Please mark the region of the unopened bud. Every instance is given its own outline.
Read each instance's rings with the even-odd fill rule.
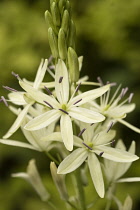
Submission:
[[[65,175],[63,175],[57,174],[57,168],[54,162],[51,162],[50,167],[52,177],[55,184],[62,200],[68,200],[69,196],[68,198],[68,195],[65,183]]]
[[[71,8],[70,3],[71,2],[67,1],[65,6],[65,10],[66,8],[71,15]]]
[[[71,19],[70,24],[69,32],[68,39],[68,46],[73,48],[74,50],[75,48],[75,41],[76,33],[76,29],[73,21]]]
[[[63,30],[64,29],[60,29],[59,31],[58,38],[58,43],[59,55],[61,59],[65,60],[67,56],[67,48],[65,34]]]
[[[58,7],[56,3],[54,1],[51,6],[51,10],[52,16],[53,21],[56,26],[60,26],[60,15]]]
[[[54,31],[57,35],[58,34],[58,30],[55,26],[53,22],[52,16],[48,10],[45,12],[45,19],[48,23],[49,27],[51,27]]]
[[[58,3],[60,13],[63,14],[63,12],[66,2],[66,0],[59,0],[59,5]]]
[[[68,60],[69,70],[71,81],[72,82],[77,82],[79,78],[79,63],[77,55],[74,49],[70,47],[69,46],[68,53]]]
[[[63,14],[62,21],[61,29],[62,28],[64,30],[65,34],[67,34],[69,27],[69,13],[66,9]]]
[[[56,58],[58,58],[59,55],[58,50],[58,42],[57,37],[51,27],[50,29],[49,27],[48,32],[48,36],[49,42],[53,57]]]

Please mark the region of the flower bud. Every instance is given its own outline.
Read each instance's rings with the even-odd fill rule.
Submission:
[[[69,70],[71,81],[72,82],[77,82],[79,78],[79,63],[77,55],[74,49],[70,47],[69,46],[68,53],[68,60]]]
[[[71,13],[71,8],[70,3],[71,2],[67,1],[65,7],[65,9],[67,9],[69,13],[70,15]]]
[[[69,13],[66,9],[63,14],[62,21],[61,29],[62,28],[64,30],[65,34],[67,34],[69,26]]]
[[[70,24],[69,32],[68,39],[68,46],[74,48],[75,48],[75,41],[76,33],[76,29],[73,21],[71,19]]]
[[[60,57],[59,56],[58,49],[58,42],[57,37],[54,32],[52,28],[49,28],[48,31],[48,36],[49,42],[53,57],[56,58]]]
[[[58,39],[58,43],[59,55],[61,59],[65,60],[67,56],[67,46],[66,41],[65,34],[62,28],[59,30]]]
[[[63,13],[63,12],[66,2],[66,0],[59,0],[59,4],[58,7],[59,5],[59,10],[62,15]]]
[[[52,177],[55,184],[62,200],[68,200],[69,196],[68,198],[68,195],[65,183],[65,175],[63,175],[57,174],[57,168],[54,162],[51,162],[50,167]]]
[[[58,34],[58,30],[55,26],[53,22],[52,16],[48,10],[45,12],[45,19],[48,23],[49,27],[51,27],[54,31],[57,35]]]
[[[60,15],[58,7],[56,3],[54,1],[51,6],[51,10],[52,16],[53,21],[56,26],[60,26]]]

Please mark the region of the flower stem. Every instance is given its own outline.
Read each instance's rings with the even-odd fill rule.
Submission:
[[[48,157],[49,158],[58,165],[59,165],[59,163],[49,152],[45,152],[45,153]]]

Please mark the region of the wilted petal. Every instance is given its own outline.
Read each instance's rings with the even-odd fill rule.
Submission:
[[[72,123],[70,117],[66,114],[62,114],[60,122],[61,129],[61,133],[64,144],[67,149],[67,150],[72,151],[73,149],[73,134]]]
[[[51,110],[49,111],[44,113],[40,115],[32,120],[28,122],[24,128],[28,130],[38,130],[47,126],[56,120],[60,117],[60,111],[58,110]]]
[[[78,105],[79,106],[88,102],[91,100],[95,99],[99,97],[105,93],[105,92],[109,90],[110,86],[111,85],[107,85],[99,88],[97,88],[93,90],[87,91],[81,94],[80,94],[72,99],[70,100],[69,104],[70,106],[74,104],[81,99],[83,99],[77,104],[73,106],[76,106]]]
[[[70,109],[69,114],[72,117],[80,121],[82,121],[88,123],[95,123],[103,121],[105,118],[104,116],[97,112],[95,112],[91,110],[86,109],[81,107],[74,107]]]
[[[58,169],[57,173],[60,174],[66,174],[71,172],[78,168],[85,160],[87,158],[88,152],[85,148],[79,148],[77,149],[65,158],[60,164],[58,168]]]
[[[140,158],[139,157],[130,153],[116,148],[112,148],[107,146],[97,146],[94,150],[95,153],[99,155],[102,152],[104,152],[102,156],[103,157],[110,160],[117,162],[131,162],[136,160]]]
[[[94,184],[96,190],[99,196],[102,198],[104,197],[104,184],[101,168],[100,163],[98,159],[94,153],[89,153],[88,158],[88,164],[92,180]]]
[[[65,64],[62,60],[59,59],[57,66],[56,64],[55,80],[55,89],[57,97],[59,101],[59,102],[64,104],[67,103],[69,96],[69,84],[68,75],[68,71]],[[62,77],[62,81],[60,83],[60,81]]]
[[[32,104],[27,104],[29,105],[26,105],[22,111],[21,111],[13,124],[9,130],[3,137],[5,139],[9,138],[13,133],[17,131],[17,130],[21,125],[29,109],[31,105]]]

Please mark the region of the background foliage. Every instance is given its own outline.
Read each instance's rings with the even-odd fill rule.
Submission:
[[[101,76],[104,81],[114,81],[129,87],[130,91],[135,93],[133,100],[137,105],[136,110],[126,118],[127,120],[136,126],[140,126],[140,120],[138,116],[140,113],[140,102],[139,98],[140,94],[140,24],[140,1],[138,0],[106,0],[81,0],[77,1],[71,0],[73,11],[73,18],[75,21],[77,29],[77,47],[78,55],[84,55],[84,62],[82,75],[88,74],[91,80],[96,81],[97,76]],[[0,0],[0,86],[5,85],[19,89],[16,79],[11,75],[11,71],[17,72],[22,77],[33,80],[39,63],[41,58],[48,58],[50,55],[50,50],[48,45],[47,30],[47,25],[44,19],[44,11],[49,8],[49,0]],[[0,145],[0,210],[14,210],[45,209],[46,204],[41,202],[30,186],[22,180],[10,178],[10,174],[16,172],[25,171],[27,163],[31,158],[35,158],[45,184],[56,199],[56,203],[59,209],[63,208],[61,201],[57,197],[58,195],[51,183],[52,183],[51,177],[46,175],[49,168],[49,161],[44,154],[30,151],[28,150]],[[133,209],[139,209],[139,202],[140,184],[119,184],[118,191],[120,199],[123,200],[127,194],[131,194],[135,204]],[[3,104],[0,104],[0,110],[1,114],[0,121],[0,136],[2,137],[11,125],[15,117]],[[119,131],[118,138],[122,137],[128,147],[133,139],[137,141],[137,155],[140,155],[140,144],[138,140],[138,135],[123,126],[118,125]],[[128,172],[127,176],[140,176],[139,161],[132,165]],[[12,139],[20,139],[24,141],[24,138],[19,131],[13,135]],[[93,193],[92,183],[87,191],[89,194],[89,200],[92,199]],[[7,92],[0,87],[0,95],[6,96]],[[97,209],[103,209],[104,203],[100,202]]]

